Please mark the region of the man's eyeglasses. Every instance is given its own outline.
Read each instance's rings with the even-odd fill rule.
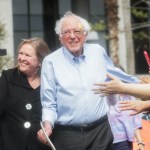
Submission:
[[[86,31],[84,30],[74,30],[72,31],[68,30],[70,31],[65,31],[61,33],[63,36],[68,37],[73,33],[75,36],[80,36]]]

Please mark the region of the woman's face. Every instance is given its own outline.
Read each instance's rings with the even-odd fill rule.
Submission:
[[[25,44],[19,49],[18,60],[19,70],[28,76],[36,75],[35,74],[37,70],[38,70],[39,66],[40,63],[36,54],[36,52],[34,48],[29,44]]]

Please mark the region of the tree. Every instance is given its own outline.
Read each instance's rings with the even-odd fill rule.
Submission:
[[[11,58],[8,56],[0,56],[0,74],[3,69],[8,67],[11,66]],[[5,24],[3,24],[0,20],[0,44],[1,46],[1,42],[7,37],[7,33],[5,29]],[[0,49],[1,53],[2,51],[2,49]]]
[[[5,24],[3,24],[0,20],[0,44],[2,40],[3,41],[6,37],[6,35]]]
[[[109,43],[110,55],[112,58],[113,60],[113,56],[114,56],[118,54],[118,20],[119,22],[118,13],[118,5],[117,0],[105,0],[106,11],[107,19],[108,33],[109,37],[108,35]]]
[[[131,8],[132,24],[133,38],[134,42],[135,56],[136,68],[136,72],[140,74],[147,73],[148,73],[148,67],[145,59],[143,53],[144,50],[147,50],[150,55],[150,18],[149,20],[150,14],[150,2],[147,0],[138,0],[140,1],[135,0],[131,0]]]
[[[113,57],[117,55],[118,53],[118,20],[119,22],[118,13],[118,9],[117,0],[105,0],[106,14],[106,20],[100,20],[100,21],[93,24],[91,24],[92,30],[100,32],[101,31],[106,31],[107,29],[108,33],[109,34],[105,34],[107,35],[105,36],[107,40],[109,40],[110,57],[113,59]]]

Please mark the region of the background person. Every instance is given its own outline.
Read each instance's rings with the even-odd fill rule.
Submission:
[[[107,55],[105,50],[100,45],[96,44],[89,44],[85,43],[90,27],[86,20],[76,15],[71,12],[67,12],[56,24],[55,30],[59,37],[60,42],[62,43],[62,47],[57,50],[45,58],[42,65],[41,80],[41,100],[43,108],[42,113],[42,119],[44,127],[48,136],[51,136],[51,139],[55,146],[57,150],[111,150],[114,148],[112,146],[113,138],[110,126],[107,118],[108,106],[106,101],[107,97],[96,95],[94,95],[91,89],[93,88],[93,83],[106,80],[106,75],[107,71],[113,74],[119,76],[123,80],[133,82],[137,82],[137,79],[130,76],[125,73],[119,69],[114,67],[113,63]],[[47,143],[41,129],[38,133],[38,137],[41,142]]]
[[[135,146],[134,138],[136,137],[136,141],[138,142],[137,146],[139,150],[144,150],[144,144],[140,133],[140,129],[142,126],[142,120],[141,115],[129,116],[129,115],[138,113],[135,111],[129,111],[131,110],[125,111],[120,111],[122,110],[120,104],[123,103],[129,103],[133,102],[133,98],[135,101],[135,98],[128,95],[123,94],[122,92],[117,92],[122,94],[113,94],[114,91],[114,93],[116,92],[113,87],[113,83],[115,87],[115,88],[120,90],[121,91],[119,86],[120,86],[121,81],[116,78],[111,76],[112,75],[108,75],[112,80],[106,83],[109,83],[108,87],[112,87],[110,88],[113,89],[113,92],[111,91],[105,93],[103,90],[107,91],[107,84],[103,83],[98,84],[100,83],[95,84],[96,88],[92,90],[96,93],[94,94],[101,94],[101,89],[103,92],[103,94],[107,94],[110,100],[108,101],[110,104],[110,109],[108,114],[109,120],[114,137],[114,146],[115,150],[132,150],[133,148],[133,143],[132,145],[133,141]],[[117,87],[116,82],[118,82],[118,86]]]
[[[108,116],[114,139],[113,144],[114,142],[114,149],[117,150],[133,150],[133,142],[136,142],[138,143],[139,150],[144,150],[144,146],[140,132],[140,131],[142,127],[142,120],[141,115],[129,116],[129,115],[131,111],[121,111],[118,106],[119,106],[119,102],[130,101],[130,99],[136,99],[133,97],[128,95],[120,94],[116,94],[108,96],[109,109]],[[136,138],[136,141],[135,140]]]
[[[33,38],[29,39],[25,39],[19,44],[18,51],[18,64],[15,68],[3,71],[0,80],[0,133],[1,133],[0,137],[1,145],[0,149],[3,150],[48,150],[48,147],[39,142],[37,138],[37,132],[40,128],[41,113],[40,90],[40,76],[41,64],[45,56],[50,52],[48,47],[46,43],[42,39],[38,38]]]

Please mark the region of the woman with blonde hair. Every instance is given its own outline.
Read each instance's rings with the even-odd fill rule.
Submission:
[[[48,147],[39,142],[37,138],[37,132],[40,128],[41,113],[40,90],[40,76],[41,64],[45,56],[50,53],[48,46],[42,39],[38,38],[32,38],[30,39],[25,39],[19,44],[18,49],[18,59],[17,57],[18,62],[17,67],[12,69],[4,70],[0,78],[0,136],[0,149],[3,150],[48,150]]]

